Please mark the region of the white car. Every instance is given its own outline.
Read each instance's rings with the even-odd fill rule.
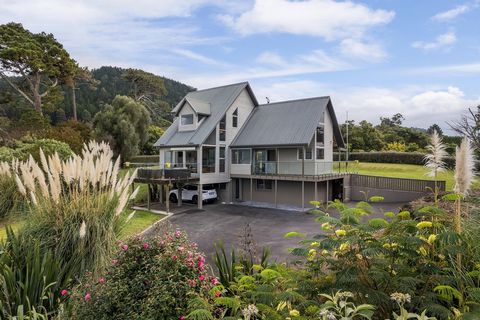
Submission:
[[[198,189],[197,185],[185,185],[182,189],[182,201],[190,201],[194,203],[198,203]],[[217,198],[217,193],[214,187],[209,185],[204,185],[203,187],[202,198],[204,203],[210,202],[214,202]],[[179,190],[175,189],[170,191],[169,196],[169,200],[174,203],[178,203],[178,191]]]

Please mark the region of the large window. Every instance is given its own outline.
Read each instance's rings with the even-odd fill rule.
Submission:
[[[194,115],[192,114],[183,114],[185,115],[181,115],[181,125],[192,125],[194,121]]]
[[[272,190],[272,180],[261,179],[257,179],[256,182],[256,189],[259,190]]]
[[[238,127],[238,108],[233,112],[232,117],[232,127]]]
[[[305,158],[304,158],[303,149],[304,148],[299,148],[297,154],[297,159],[300,160],[305,159],[306,160],[312,160],[313,158],[312,149],[309,148],[305,149]]]
[[[237,149],[232,151],[232,164],[250,164],[251,162],[251,150],[249,149]]]
[[[224,148],[223,146],[219,148],[219,172],[224,173],[225,171],[225,146]]]
[[[316,138],[316,145],[319,147],[323,147],[324,145],[324,128],[322,124],[321,126],[317,127]]]
[[[215,173],[215,163],[216,151],[216,147],[212,146],[203,146],[202,151],[202,172],[205,173]]]
[[[226,139],[226,116],[224,115],[220,121],[219,128],[219,141],[225,141]]]
[[[316,134],[316,148],[315,146],[316,152],[316,160],[324,160],[324,146],[325,148],[324,139],[325,139],[324,132],[324,127],[323,125],[319,125],[319,127],[317,127]]]

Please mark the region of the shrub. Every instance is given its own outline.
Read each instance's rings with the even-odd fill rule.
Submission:
[[[67,126],[61,125],[62,126],[53,127],[45,133],[45,138],[51,139],[62,142],[66,143],[74,153],[78,154],[81,153],[83,146],[86,141],[83,140],[81,133],[72,128]]]
[[[15,316],[24,316],[17,319],[34,319],[39,315],[37,311],[43,314],[54,312],[57,308],[61,300],[61,291],[68,286],[69,275],[65,271],[54,258],[52,251],[42,251],[40,244],[36,241],[31,242],[15,235],[11,229],[7,229],[7,237],[5,242],[0,244],[0,280],[2,284],[2,290],[0,290],[0,318],[16,319]]]
[[[73,305],[72,309],[73,319],[178,319],[186,314],[190,295],[194,294],[205,295],[212,286],[212,278],[207,276],[204,256],[197,251],[195,244],[188,241],[186,235],[179,231],[168,230],[159,236],[148,240],[140,238],[132,239],[125,243],[120,244],[120,249],[104,275],[89,277],[76,289],[71,301]]]
[[[107,144],[90,143],[81,156],[75,156],[63,162],[57,153],[47,158],[40,150],[40,155],[43,171],[35,161],[24,162],[20,164],[17,169],[19,190],[31,200],[27,220],[21,231],[25,237],[38,240],[45,248],[50,249],[55,253],[55,257],[62,266],[69,265],[72,269],[72,276],[81,276],[85,270],[89,270],[96,274],[106,263],[125,219],[121,214],[131,196],[129,188],[135,174],[127,173],[125,177],[118,179],[119,159],[114,164],[112,160],[113,153]]]
[[[35,140],[20,144],[20,145],[15,151],[15,158],[26,161],[30,155],[38,162],[40,161],[40,148],[46,156],[57,153],[60,159],[64,160],[70,157],[74,154],[72,150],[69,145],[63,142],[51,139],[39,139]]]
[[[159,163],[159,156],[158,154],[156,155],[147,155],[135,156],[130,158],[130,162],[135,163]]]

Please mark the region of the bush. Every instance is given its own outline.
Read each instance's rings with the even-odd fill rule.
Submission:
[[[81,133],[72,128],[67,126],[61,125],[53,128],[47,131],[45,138],[51,139],[62,142],[66,143],[74,153],[79,154],[82,152],[83,144],[88,141],[85,141],[82,137]]]
[[[120,244],[120,250],[103,276],[87,277],[76,290],[71,300],[73,319],[166,319],[179,319],[186,314],[190,295],[195,294],[205,295],[212,286],[212,279],[207,276],[204,256],[197,252],[196,245],[188,241],[184,232],[168,230],[160,236],[146,240],[139,238],[132,239],[125,243]]]
[[[125,220],[121,213],[127,204],[130,197],[129,187],[134,179],[128,172],[124,178],[118,178],[119,161],[112,162],[113,153],[107,144],[91,143],[81,156],[76,156],[66,161],[61,161],[57,154],[47,159],[41,155],[42,166],[48,174],[44,172],[36,162],[28,162],[19,166],[17,173],[20,177],[19,190],[31,200],[26,222],[21,231],[25,237],[38,240],[44,247],[53,251],[57,260],[61,266],[69,265],[72,269],[72,276],[80,277],[86,270],[96,273],[104,267]]]
[[[137,156],[131,157],[130,162],[135,163],[159,163],[159,155],[143,155],[141,156]]]
[[[30,155],[38,162],[40,161],[40,150],[41,148],[46,156],[56,153],[59,155],[60,159],[64,160],[70,157],[74,154],[71,148],[66,143],[51,139],[40,139],[20,144],[19,148],[15,149],[15,157],[20,160],[27,160]]]
[[[25,210],[26,203],[25,199],[18,190],[11,168],[9,164],[5,162],[0,162],[0,219],[14,215],[18,214],[24,210]]]

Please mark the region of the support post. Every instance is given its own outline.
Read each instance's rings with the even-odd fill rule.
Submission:
[[[302,211],[305,211],[305,202],[304,204],[305,200],[304,198],[305,194],[305,183],[302,179]]]
[[[182,185],[177,183],[177,190],[178,198],[177,205],[178,207],[182,206],[182,192],[183,187]]]
[[[203,209],[203,185],[199,183],[198,186],[197,191],[198,189],[198,194],[197,201],[198,209],[201,210]]]
[[[318,183],[316,180],[314,183],[314,194],[315,192],[314,199],[316,201],[318,201]]]
[[[147,208],[150,212],[151,206],[151,189],[150,184],[147,184]]]
[[[326,202],[330,201],[329,200],[329,180],[327,180],[326,183],[326,191],[327,189],[326,196]]]
[[[302,177],[304,176],[305,172],[305,147],[301,147],[303,148],[302,159]],[[303,203],[303,200],[302,201]]]
[[[278,193],[278,180],[275,180],[274,187],[275,191],[274,189],[275,204],[275,208],[278,208],[277,191]]]
[[[169,189],[170,189],[169,185],[170,181],[165,187],[166,206],[166,209],[167,215],[170,211],[170,204]]]
[[[254,179],[250,178],[250,201],[253,202],[253,180]]]
[[[160,185],[159,198],[160,205],[161,203],[163,206],[164,202],[164,185]]]

